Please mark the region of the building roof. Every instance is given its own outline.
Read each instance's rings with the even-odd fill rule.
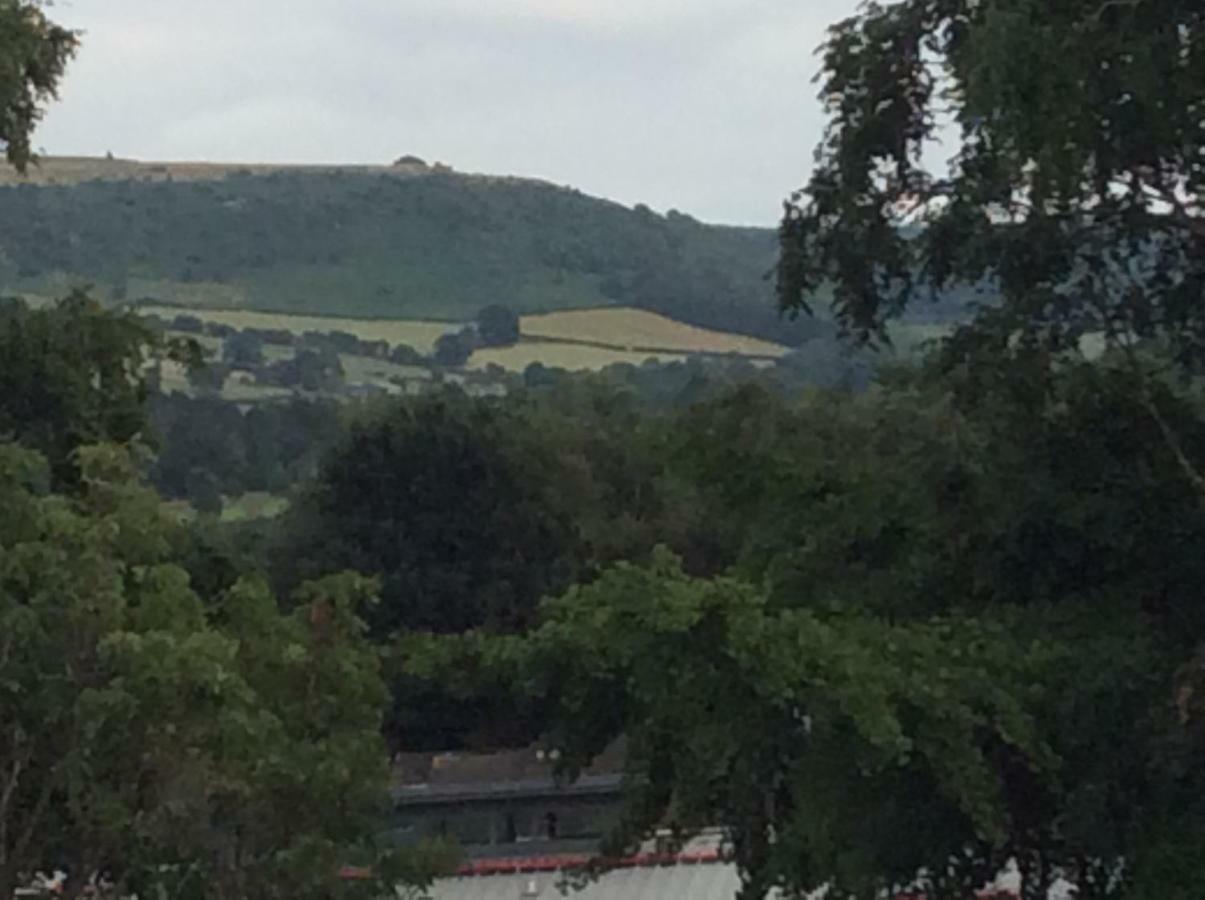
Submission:
[[[735,867],[720,863],[696,863],[624,868],[608,873],[579,892],[567,894],[577,900],[695,900],[733,900],[740,886]],[[562,875],[555,871],[531,871],[503,874],[461,876],[437,881],[430,893],[432,900],[559,900],[563,895],[559,887]]]
[[[563,889],[566,873],[591,862],[592,856],[576,854],[470,861],[462,865],[456,875],[436,880],[429,893],[429,900],[558,900],[564,896],[576,900],[734,900],[741,886],[737,870],[723,852],[719,833],[712,831],[694,838],[677,854],[641,853],[616,862],[614,868],[578,890]],[[1018,900],[1021,884],[1015,872],[1002,872],[994,884],[976,893],[977,900]],[[1051,891],[1049,900],[1070,900],[1070,894],[1064,889]],[[925,900],[923,894],[904,894],[894,900]],[[363,870],[345,869],[345,877],[363,877]],[[826,893],[821,890],[810,896],[818,900]],[[779,894],[773,891],[766,900],[777,900]]]
[[[734,900],[741,886],[736,867],[714,852],[703,851],[670,858],[653,856],[635,857],[579,890],[563,889],[563,868],[556,859],[521,859],[472,864],[463,868],[457,876],[437,880],[431,889],[430,900],[558,900],[564,896],[578,900]],[[977,893],[977,900],[1017,900],[1018,888],[1011,886],[986,889]],[[895,900],[924,900],[924,896],[904,894]],[[825,896],[821,889],[810,896],[816,900]],[[767,900],[776,900],[780,895],[774,890]]]

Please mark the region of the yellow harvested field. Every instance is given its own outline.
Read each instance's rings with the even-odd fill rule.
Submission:
[[[521,317],[521,332],[527,338],[581,341],[607,345],[622,350],[648,349],[652,348],[683,353],[734,354],[777,358],[788,352],[785,346],[755,338],[688,325],[655,313],[633,308],[619,307],[566,311]]]
[[[94,180],[183,181],[218,180],[236,174],[264,175],[279,172],[315,172],[338,171],[393,175],[402,177],[426,174],[436,170],[414,165],[333,165],[200,162],[164,162],[142,161],[127,158],[46,156],[31,165],[23,175],[7,164],[0,164],[0,185],[19,184],[74,184]]]
[[[366,341],[383,340],[392,346],[406,344],[423,353],[429,353],[440,335],[462,327],[457,323],[451,323],[409,320],[379,320],[297,315],[240,310],[227,310],[157,306],[140,307],[142,313],[157,315],[169,321],[177,315],[191,315],[204,321],[224,324],[239,329],[283,329],[298,334],[308,331],[324,332],[344,331]]]
[[[510,371],[521,372],[534,362],[550,367],[571,370],[600,370],[612,364],[624,363],[638,365],[651,359],[667,362],[687,359],[687,354],[657,351],[653,352],[629,351],[563,343],[530,341],[503,348],[489,348],[476,351],[472,356],[467,367],[472,370],[482,370],[493,364]]]

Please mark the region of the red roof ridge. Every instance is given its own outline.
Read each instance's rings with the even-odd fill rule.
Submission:
[[[584,866],[601,858],[587,854],[561,854],[554,855],[474,860],[461,866],[457,873],[458,877],[467,877],[534,872],[553,872]],[[726,862],[724,856],[715,849],[675,853],[641,853],[615,860],[605,860],[609,868],[644,868],[661,866],[710,864]]]

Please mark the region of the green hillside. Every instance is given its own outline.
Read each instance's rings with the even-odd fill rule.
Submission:
[[[662,216],[640,207],[635,210],[538,181],[463,175],[439,170],[401,173],[362,169],[284,170],[233,172],[212,179],[130,178],[0,187],[0,290],[9,293],[54,293],[75,282],[91,282],[105,299],[159,301],[295,313],[392,318],[467,319],[486,304],[500,303],[524,313],[613,305],[634,306],[697,325],[797,344],[826,326],[813,321],[784,322],[775,311],[770,273],[777,253],[772,230],[710,226],[675,212]]]

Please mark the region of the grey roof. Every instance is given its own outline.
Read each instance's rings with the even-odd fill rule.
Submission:
[[[438,880],[431,892],[431,900],[560,900],[563,896],[580,900],[733,900],[740,886],[735,867],[720,862],[624,868],[611,872],[579,892],[562,893],[558,886],[562,876],[554,872],[541,872],[460,877]]]

